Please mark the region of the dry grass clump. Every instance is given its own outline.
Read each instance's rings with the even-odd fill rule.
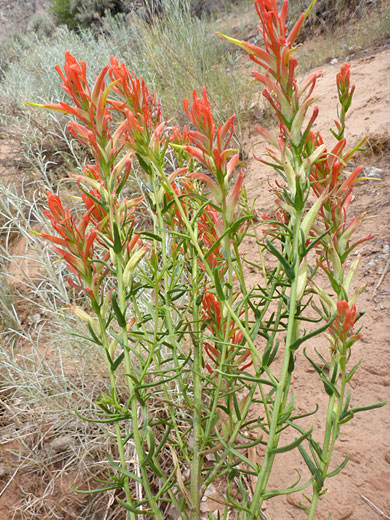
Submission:
[[[9,473],[18,475],[17,481],[20,488],[20,498],[13,508],[18,518],[32,520],[37,518],[54,519],[88,518],[92,520],[126,518],[123,510],[118,507],[115,497],[124,498],[114,490],[100,494],[76,494],[72,486],[82,490],[95,489],[104,486],[100,481],[108,480],[111,468],[106,461],[107,451],[114,460],[119,459],[115,444],[113,426],[92,423],[78,417],[75,410],[92,419],[96,412],[94,402],[103,392],[107,392],[108,383],[102,371],[102,352],[97,352],[87,344],[71,344],[64,336],[64,330],[55,330],[50,321],[43,318],[26,331],[16,333],[0,356],[1,376],[0,404],[2,408],[0,434],[5,450],[11,454],[8,459]],[[157,419],[153,434],[157,445],[165,433],[161,423],[167,415],[166,405],[157,396],[150,412]],[[125,445],[129,470],[139,472],[134,446],[130,442]],[[162,469],[170,473],[174,466],[170,452],[166,450]],[[135,482],[132,490],[135,497],[139,491]],[[126,390],[124,386],[121,390],[126,398]],[[165,517],[171,519],[168,508]],[[63,338],[60,345],[58,334]],[[168,506],[161,504],[162,511]]]
[[[87,513],[88,518],[95,519],[102,518],[102,510],[108,519],[120,517],[107,496],[97,498],[89,495],[76,495],[72,487],[73,483],[83,490],[97,487],[94,477],[103,478],[107,467],[104,460],[106,450],[115,458],[110,438],[102,427],[80,420],[72,410],[78,408],[86,414],[90,411],[93,397],[103,390],[105,382],[103,378],[98,381],[95,374],[89,373],[97,361],[91,360],[88,367],[78,364],[72,368],[70,364],[73,360],[57,347],[48,343],[45,351],[40,347],[42,341],[31,346],[25,335],[18,338],[18,346],[14,345],[12,351],[2,355],[2,394],[7,396],[2,402],[4,412],[0,429],[3,443],[14,454],[11,460],[18,473],[18,482],[22,492],[13,510],[23,519],[43,518],[47,519],[62,518],[66,519],[82,517]]]
[[[98,472],[94,466],[104,459],[104,451],[109,448],[110,439],[103,430],[81,420],[74,414],[73,409],[78,407],[85,411],[92,407],[93,398],[105,386],[104,378],[96,378],[96,370],[102,363],[101,354],[80,340],[76,340],[69,335],[69,324],[77,326],[72,318],[63,319],[63,310],[74,295],[68,293],[63,279],[57,284],[55,280],[62,270],[61,263],[55,263],[49,250],[40,238],[28,232],[33,228],[42,228],[41,206],[44,183],[42,179],[38,182],[30,177],[24,182],[4,185],[0,180],[0,342],[0,395],[1,405],[0,436],[6,455],[5,461],[7,482],[15,479],[20,487],[20,500],[16,503],[17,518],[74,518],[77,510],[83,511],[90,499],[83,497],[78,506],[69,480],[80,478],[83,485],[91,480],[91,474]],[[69,489],[64,493],[63,485],[67,480]],[[72,512],[65,517],[63,511],[67,509]]]
[[[369,156],[379,158],[380,161],[390,154],[390,134],[371,134],[368,138],[364,146],[365,149],[363,153],[365,156]]]

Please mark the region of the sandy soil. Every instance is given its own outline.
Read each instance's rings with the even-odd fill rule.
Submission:
[[[357,215],[366,210],[372,218],[366,221],[359,232],[362,237],[372,233],[376,236],[371,241],[362,245],[357,252],[362,256],[358,282],[368,286],[360,301],[360,308],[366,311],[363,321],[362,340],[354,346],[353,361],[363,361],[352,383],[353,405],[366,405],[390,398],[390,353],[388,336],[390,297],[390,172],[388,164],[390,157],[390,49],[386,47],[362,54],[351,61],[353,81],[357,84],[353,107],[348,116],[348,136],[351,144],[368,133],[371,146],[361,159],[368,168],[374,166],[381,168],[380,179],[362,182],[357,188],[353,211]],[[317,520],[328,520],[329,511],[333,512],[333,520],[373,520],[390,517],[390,414],[387,406],[380,409],[357,415],[354,420],[344,426],[335,457],[335,464],[341,462],[348,453],[350,461],[343,473],[328,482],[329,491],[320,504]],[[327,403],[326,397],[315,373],[299,351],[294,379],[294,392],[300,409],[313,408],[313,404],[318,403],[320,408],[319,418]],[[335,75],[342,62],[323,67],[323,76],[318,85],[320,116],[319,129],[328,142],[333,142],[328,131],[335,116]],[[252,158],[248,160],[247,187],[249,198],[257,198],[256,209],[259,215],[270,210],[272,198],[266,187],[271,173]],[[19,485],[24,485],[23,476],[16,476],[1,470],[9,461],[7,450],[0,445],[0,520],[12,519],[10,508],[20,493]],[[265,513],[270,520],[299,520],[307,517],[298,506],[301,497],[295,495],[287,498],[274,499],[268,502]],[[291,484],[295,479],[294,467],[305,473],[304,463],[297,456],[278,456],[270,483]],[[249,153],[261,155],[263,147],[253,135],[248,142]],[[1,162],[9,149],[6,143],[2,149]],[[261,460],[261,452],[253,452],[250,456]],[[313,418],[314,424],[321,427],[321,419]],[[0,165],[0,171],[6,175],[10,173]],[[251,247],[249,243],[246,247],[247,254]]]

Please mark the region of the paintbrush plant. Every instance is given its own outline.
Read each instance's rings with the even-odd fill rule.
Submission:
[[[223,124],[216,124],[205,88],[184,101],[189,127],[172,128],[162,115],[161,104],[142,79],[113,57],[90,88],[85,65],[66,52],[64,70],[56,67],[70,101],[40,106],[73,116],[67,130],[88,149],[94,161],[74,176],[81,195],[82,210],[65,209],[58,194],[49,193],[46,214],[55,233],[41,232],[68,265],[70,285],[83,297],[83,304],[71,309],[89,328],[87,338],[103,350],[107,364],[107,390],[96,400],[96,415],[85,419],[105,424],[117,443],[117,452],[106,455],[112,470],[93,492],[117,489],[116,498],[132,520],[146,514],[161,520],[174,513],[184,519],[200,519],[205,496],[222,519],[235,510],[239,519],[261,519],[263,502],[275,496],[312,489],[302,507],[312,520],[319,499],[326,492],[325,481],[343,469],[347,459],[337,468],[331,467],[331,457],[342,425],[363,408],[352,408],[348,385],[358,366],[349,367],[351,348],[359,338],[357,299],[359,292],[351,289],[359,260],[349,265],[350,253],[362,240],[352,238],[365,215],[350,220],[348,212],[361,167],[348,174],[345,166],[362,143],[349,150],[344,137],[345,117],[353,96],[349,66],[345,63],[336,79],[340,105],[334,135],[337,144],[330,148],[313,128],[319,112],[313,93],[319,73],[297,81],[294,43],[313,3],[287,34],[287,0],[279,13],[276,0],[255,0],[263,48],[222,36],[245,50],[260,70],[252,73],[279,120],[278,130],[256,129],[269,145],[261,161],[273,167],[277,177],[273,191],[276,196],[275,213],[263,218],[261,233],[245,195],[244,178],[249,175],[232,145],[234,115]],[[330,401],[323,440],[312,426],[305,428],[299,420],[312,412],[298,414],[294,403],[292,378],[298,348],[321,333],[327,333],[329,348],[315,361],[304,351]],[[270,489],[268,482],[275,458],[298,449],[309,470],[306,480],[294,482],[286,489]],[[132,199],[126,184],[136,162],[141,173],[143,196]],[[256,238],[259,257],[244,258],[239,248],[249,235]],[[248,456],[248,450],[261,444],[263,457],[255,461]],[[248,285],[247,266],[257,273],[256,284]],[[137,457],[129,461],[126,456],[128,445],[134,446]],[[138,216],[148,208],[150,225]],[[295,434],[294,441],[284,441],[289,430]],[[275,368],[275,359],[282,359],[282,368]],[[301,323],[306,323],[310,331],[302,330]],[[264,261],[266,251],[273,261]],[[329,283],[324,287],[324,272]]]

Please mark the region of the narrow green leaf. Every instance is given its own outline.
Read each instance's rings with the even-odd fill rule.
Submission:
[[[233,403],[237,419],[240,420],[241,420],[241,413],[238,402],[237,397],[237,391],[233,392]]]
[[[224,406],[221,404],[219,404],[218,407],[220,409],[226,414],[228,415],[229,413],[229,409],[225,406]]]
[[[97,423],[105,424],[117,422],[119,421],[128,419],[131,416],[128,414],[112,414],[111,418],[101,419],[92,419],[87,417],[82,414],[76,409],[75,408],[74,412],[76,415],[87,422],[93,423]]]
[[[339,420],[338,423],[339,425],[344,424],[348,422],[354,417],[354,414],[350,411],[344,411],[341,415]]]
[[[334,383],[335,385],[338,374],[338,370],[339,366],[337,361],[336,361],[333,367],[333,370],[331,375],[331,379],[330,380],[333,385]]]
[[[291,350],[296,350],[302,343],[315,336],[325,331],[332,324],[335,319],[337,315],[335,314],[334,314],[329,321],[322,326],[315,330],[299,338],[292,343],[290,347]]]
[[[313,367],[315,370],[319,375],[323,374],[323,373],[322,369],[318,366],[316,362],[311,359],[306,353],[306,348],[303,349],[303,354],[305,357]]]
[[[231,446],[227,444],[223,443],[226,448],[230,453],[234,455],[240,460],[250,467],[255,471],[257,471],[257,466],[253,463],[246,457],[240,452]]]
[[[163,477],[163,473],[161,471],[155,464],[152,457],[152,459],[149,462],[149,467],[154,474],[159,478],[161,479]]]
[[[328,474],[327,473],[326,478],[330,478],[335,476],[341,472],[347,464],[349,460],[349,456],[347,456],[343,462],[334,470]]]
[[[361,361],[357,362],[348,374],[346,378],[346,382],[349,382],[353,376],[356,371],[359,367],[361,363]]]
[[[136,156],[138,160],[139,164],[144,171],[148,174],[148,177],[150,174],[150,167],[145,161],[142,156],[138,153],[136,153]]]
[[[115,221],[113,223],[113,230],[114,240],[113,249],[116,254],[117,254],[121,253],[122,249],[122,245],[119,231],[118,227]]]
[[[311,473],[317,482],[320,488],[322,488],[323,484],[323,480],[319,471],[315,465],[314,464],[309,455],[306,451],[301,444],[299,446],[298,444],[298,449],[302,456]]]
[[[76,488],[74,484],[72,484],[72,487],[75,492],[79,494],[95,494],[103,492],[110,490],[117,489],[122,487],[121,484],[117,483],[119,484],[112,484],[112,485],[101,488],[91,489],[87,490],[83,490]]]
[[[266,243],[267,241],[267,246],[270,252],[275,256],[276,256],[282,265],[287,277],[289,280],[293,280],[295,276],[294,270],[292,267],[280,252],[277,250],[268,237],[267,236]]]
[[[147,435],[146,433],[148,444],[148,453],[142,463],[142,467],[146,467],[149,462],[150,465],[150,462],[154,454],[155,448],[155,442],[154,435],[152,431],[148,425],[147,428]]]
[[[351,399],[351,392],[349,389],[347,392],[347,395],[343,411],[343,413],[347,413],[348,411]]]
[[[96,335],[90,323],[88,323],[87,326],[90,333],[93,339],[93,343],[94,342],[98,345],[103,346],[103,344],[100,340]]]
[[[111,367],[113,372],[115,372],[118,367],[122,361],[124,357],[124,352],[122,352],[116,359],[116,360],[111,363]]]
[[[92,195],[89,190],[88,190],[80,183],[78,186],[83,193],[85,194],[92,200],[100,207],[106,212],[110,211],[106,204],[103,203],[103,201]]]
[[[115,293],[114,294],[113,292],[111,301],[112,303],[112,307],[113,309],[118,323],[121,328],[125,328],[127,324],[124,316],[118,304]]]
[[[148,187],[147,185],[144,185],[147,189],[145,189],[143,193],[144,193],[145,198],[147,201],[150,209],[154,212],[156,211],[156,205],[152,199],[148,191],[148,189],[151,191]]]
[[[307,248],[306,246],[302,255],[303,256],[307,256],[308,252],[314,247],[329,233],[331,228],[329,228],[323,233],[315,239],[310,242]]]
[[[269,450],[269,453],[274,454],[279,453],[283,453],[291,450],[295,448],[301,444],[308,436],[310,436],[313,430],[313,426],[310,426],[309,430],[308,430],[301,436],[297,438],[291,443],[287,445],[273,449]]]
[[[118,195],[121,193],[121,192],[127,180],[127,179],[126,175],[123,175],[121,180],[119,184],[118,185],[115,190],[117,196]]]
[[[162,242],[162,237],[158,235],[151,232],[145,231],[141,231],[136,233],[142,235],[140,236],[145,236],[152,239],[157,241]]]
[[[314,410],[309,412],[303,413],[295,416],[291,418],[291,420],[295,420],[299,419],[313,415],[318,411],[320,405],[316,404]],[[292,425],[293,426],[294,426],[293,422]]]
[[[169,291],[168,290],[168,294],[170,297],[170,301],[173,302],[183,296],[187,292],[187,288],[177,288]]]
[[[289,361],[288,370],[288,371],[290,374],[294,371],[295,363],[295,358],[293,353],[291,353]]]
[[[223,291],[219,275],[218,269],[215,269],[213,275],[214,273],[214,279],[217,295],[220,301],[224,301],[225,299],[225,295]]]
[[[331,396],[334,394],[339,398],[340,394],[336,386],[326,377],[324,373],[323,372],[320,376],[320,377],[324,385],[325,390],[328,395]]]
[[[119,474],[124,475],[140,483],[142,483],[142,479],[133,473],[124,468],[123,468],[116,463],[115,462],[108,453],[106,453],[106,457],[109,463]]]
[[[270,345],[268,348],[268,343],[264,352],[263,357],[263,365],[266,366],[270,366],[272,362],[275,357],[278,350],[279,349],[280,341],[281,340],[277,339],[274,346],[272,348],[272,340],[268,342]]]
[[[386,401],[381,401],[381,402],[370,405],[360,407],[356,407],[351,409],[350,412],[355,413],[366,411],[382,407],[386,404]]]
[[[125,509],[136,514],[143,515],[152,513],[152,511],[150,510],[140,510],[123,501],[117,497],[116,498],[117,502]]]
[[[86,340],[93,343],[96,343],[95,339],[78,333],[72,332],[70,332],[69,335],[72,336]],[[101,345],[101,342],[97,343],[100,345]]]
[[[156,450],[155,451],[155,456],[158,456],[162,448],[164,447],[167,440],[172,429],[173,425],[168,423],[167,425],[166,423],[166,430]]]
[[[168,491],[175,485],[175,482],[176,468],[174,468],[171,474],[168,478],[155,496],[155,500],[157,501]],[[166,499],[167,501],[170,499]]]
[[[312,479],[309,480],[300,485],[296,485],[299,483],[301,476],[300,478],[300,474],[296,482],[291,486],[285,489],[270,490],[270,491],[264,493],[263,498],[264,496],[264,500],[267,500],[273,497],[278,496],[292,494],[301,491],[305,489],[312,483]]]
[[[253,217],[244,216],[239,219],[232,224],[229,228],[225,230],[223,234],[214,242],[212,246],[207,252],[204,257],[206,259],[211,255],[216,248],[221,242],[223,238],[227,235],[229,236],[237,228],[246,220],[249,220],[253,218]]]

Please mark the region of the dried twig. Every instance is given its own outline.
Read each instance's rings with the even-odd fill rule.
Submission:
[[[387,261],[386,265],[380,278],[374,290],[373,295],[373,300],[375,301],[376,294],[378,289],[382,283],[387,272],[389,268],[390,264],[390,256]]]
[[[363,500],[375,511],[385,519],[388,520],[390,520],[390,516],[387,515],[382,511],[366,497],[364,495],[360,495]]]

